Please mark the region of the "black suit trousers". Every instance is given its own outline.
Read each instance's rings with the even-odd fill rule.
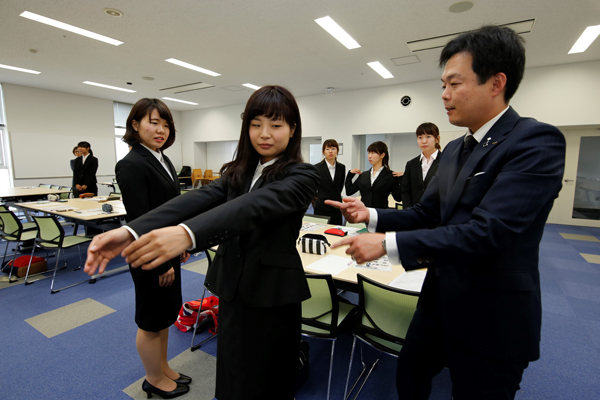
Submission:
[[[527,368],[529,362],[508,362],[487,357],[476,354],[451,342],[444,335],[437,310],[426,310],[420,305],[414,316],[408,331],[406,340],[399,355],[396,381],[399,400],[425,400],[429,398],[432,386],[432,379],[445,367],[449,367],[452,383],[452,395],[454,400],[503,400],[514,399],[522,378],[523,371]]]

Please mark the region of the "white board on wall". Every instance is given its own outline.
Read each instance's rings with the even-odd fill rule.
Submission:
[[[11,132],[10,139],[14,172],[14,179],[41,178],[66,177],[72,176],[70,165],[70,160],[74,158],[72,151],[80,140],[85,140],[90,143],[95,157],[99,160],[97,175],[114,175],[115,157],[115,146],[114,137],[85,137],[77,138],[71,135],[43,134]]]

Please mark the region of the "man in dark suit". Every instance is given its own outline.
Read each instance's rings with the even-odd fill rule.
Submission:
[[[386,234],[368,234],[346,239],[340,243],[351,245],[346,252],[360,262],[376,259],[387,252],[392,262],[401,262],[406,270],[428,267],[418,306],[398,360],[397,389],[401,399],[427,399],[431,389],[431,379],[444,367],[449,367],[455,400],[470,399],[513,399],[528,363],[539,358],[541,319],[541,298],[538,264],[539,245],[547,217],[561,188],[565,155],[565,138],[557,128],[529,118],[522,118],[507,104],[518,87],[524,71],[525,55],[522,38],[508,28],[488,26],[466,33],[448,43],[442,51],[439,64],[445,67],[442,77],[444,106],[452,124],[469,128],[466,135],[449,143],[440,162],[437,176],[433,178],[419,204],[407,210],[368,210],[360,202],[349,200],[341,206],[347,220],[368,222],[369,228]]]
[[[98,192],[96,176],[98,165],[98,159],[93,156],[90,143],[83,141],[78,143],[80,157],[75,160],[73,171],[73,177],[74,195],[78,196],[78,193],[92,193],[96,196]]]
[[[323,154],[326,158],[315,165],[319,171],[320,177],[320,182],[313,206],[315,215],[330,216],[329,224],[339,225],[343,224],[341,212],[337,209],[323,203],[327,199],[332,200],[341,201],[341,192],[344,186],[345,174],[345,165],[338,162],[337,159],[339,148],[337,141],[333,139],[328,139],[323,142]]]

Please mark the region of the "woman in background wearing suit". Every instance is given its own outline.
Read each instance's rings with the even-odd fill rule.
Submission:
[[[439,129],[435,124],[428,122],[420,125],[416,130],[417,142],[422,151],[422,154],[411,160],[406,165],[402,185],[402,192],[401,194],[403,206],[405,209],[413,206],[419,202],[428,185],[432,178],[436,175],[441,155],[441,148],[439,142]]]
[[[330,224],[342,225],[342,215],[340,210],[334,207],[324,204],[324,200],[330,200],[341,201],[341,192],[344,186],[345,168],[344,164],[337,162],[337,157],[339,150],[339,146],[336,140],[332,139],[324,140],[322,148],[325,159],[315,165],[319,171],[320,177],[320,183],[313,206],[315,215],[330,216]]]
[[[369,163],[373,166],[371,169],[362,173],[358,168],[352,169],[347,175],[345,184],[346,195],[350,196],[360,190],[361,200],[367,207],[378,208],[388,208],[388,198],[391,193],[396,201],[400,201],[402,172],[394,172],[390,170],[389,163],[389,154],[387,145],[384,142],[378,141],[369,145],[367,150]],[[354,175],[359,175],[357,180],[353,182]]]
[[[73,179],[74,193],[75,197],[82,193],[92,193],[96,196],[98,192],[97,185],[96,174],[98,167],[98,160],[93,154],[90,143],[85,141],[81,141],[77,145],[79,149],[79,156],[75,161],[73,168]]]
[[[301,302],[311,296],[296,243],[305,211],[314,197],[319,184],[319,174],[315,166],[302,162],[301,149],[302,128],[298,106],[292,94],[282,86],[264,86],[252,94],[244,111],[240,138],[234,160],[221,168],[221,178],[172,200],[132,222],[125,228],[116,229],[95,237],[89,248],[85,269],[88,274],[93,274],[99,265],[102,272],[110,259],[122,252],[133,267],[149,271],[187,249],[203,250],[219,244],[215,258],[207,273],[205,284],[210,291],[219,297],[219,327],[217,355],[216,398],[220,400],[293,400],[297,377],[301,327]]]
[[[175,129],[171,112],[162,100],[145,98],[138,101],[133,107],[128,117],[123,141],[131,146],[131,151],[115,165],[116,179],[121,189],[128,223],[180,194],[180,186],[175,169],[169,159],[162,151],[171,146],[175,139]],[[155,269],[148,271],[129,267],[135,285],[136,307],[135,321],[138,326],[136,346],[146,372],[146,378],[141,388],[149,394],[156,394],[163,398],[173,398],[188,392],[191,378],[173,371],[167,363],[168,329],[176,320],[182,303],[180,261],[187,261],[190,255],[182,253],[181,260],[179,255],[167,260]]]

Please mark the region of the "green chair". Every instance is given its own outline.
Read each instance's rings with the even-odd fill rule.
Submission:
[[[90,242],[93,238],[72,235],[66,236],[63,228],[55,216],[32,216],[38,228],[37,235],[35,242],[36,245],[47,250],[53,249],[58,250],[51,286],[51,294],[57,293],[64,289],[69,288],[88,281],[89,279],[70,285],[64,287],[60,289],[53,289],[60,256],[61,250],[73,247],[78,246],[84,243]],[[83,262],[81,257],[81,253],[79,250],[80,265],[73,270],[79,270]],[[25,279],[26,283],[29,272],[30,264],[28,268]]]
[[[367,369],[362,357],[362,347],[361,351],[361,361],[363,368],[356,381],[348,393],[348,385],[357,337],[362,342],[380,351],[379,357],[374,361],[354,398],[356,399],[380,359],[381,353],[385,353],[397,357],[402,347],[409,326],[416,309],[419,293],[394,288],[377,282],[358,274],[359,304],[353,332],[354,337],[345,390],[345,400],[349,397]]]
[[[192,338],[190,351],[194,351],[200,348],[202,344],[208,341],[217,336],[217,334],[212,335],[198,343],[199,344],[194,344],[195,337],[197,332],[198,323],[201,311],[199,308],[196,321],[194,325],[194,330]],[[210,249],[206,249],[206,256],[209,264],[208,268],[210,269],[213,261],[216,254],[216,250]],[[204,299],[206,294],[207,289],[204,284],[204,288],[202,296],[200,300],[200,305],[202,305]]]
[[[403,208],[403,207],[402,203],[396,203],[396,209],[398,210],[402,210]]]
[[[115,197],[122,198],[122,193],[118,192],[110,192],[108,196],[109,197]]]
[[[50,189],[52,185],[50,184],[39,184],[38,187],[41,188],[45,188]]]
[[[121,192],[121,190],[119,185],[115,180],[112,185],[113,187],[113,192],[120,194]]]
[[[69,199],[70,196],[72,192],[67,192],[69,193],[60,193],[60,198],[63,199]],[[64,186],[60,186],[60,190],[71,190],[71,187]]]
[[[307,222],[323,224],[329,224],[330,219],[331,218],[327,216],[323,216],[312,214],[308,214],[308,213],[303,216],[302,222]]]
[[[51,185],[50,189],[56,190],[54,189],[56,189],[60,190],[61,188],[61,186],[57,185]]]
[[[355,305],[342,302],[339,301],[336,289],[334,285],[332,276],[328,274],[307,274],[306,276],[312,297],[302,302],[302,326],[301,331],[302,335],[319,339],[331,340],[331,350],[327,394],[327,400],[330,396],[333,360],[336,340],[341,329],[351,320],[350,316],[354,314]]]
[[[33,240],[37,234],[37,230],[31,228],[31,223],[27,224],[23,224],[12,211],[7,210],[5,211],[0,211],[0,217],[2,229],[2,239],[6,240],[7,243],[3,258],[3,264],[8,250],[8,248],[10,243],[15,243],[15,248],[9,275],[9,282],[11,283],[18,280],[12,280],[12,275],[14,268],[14,263],[18,250],[18,244]]]

